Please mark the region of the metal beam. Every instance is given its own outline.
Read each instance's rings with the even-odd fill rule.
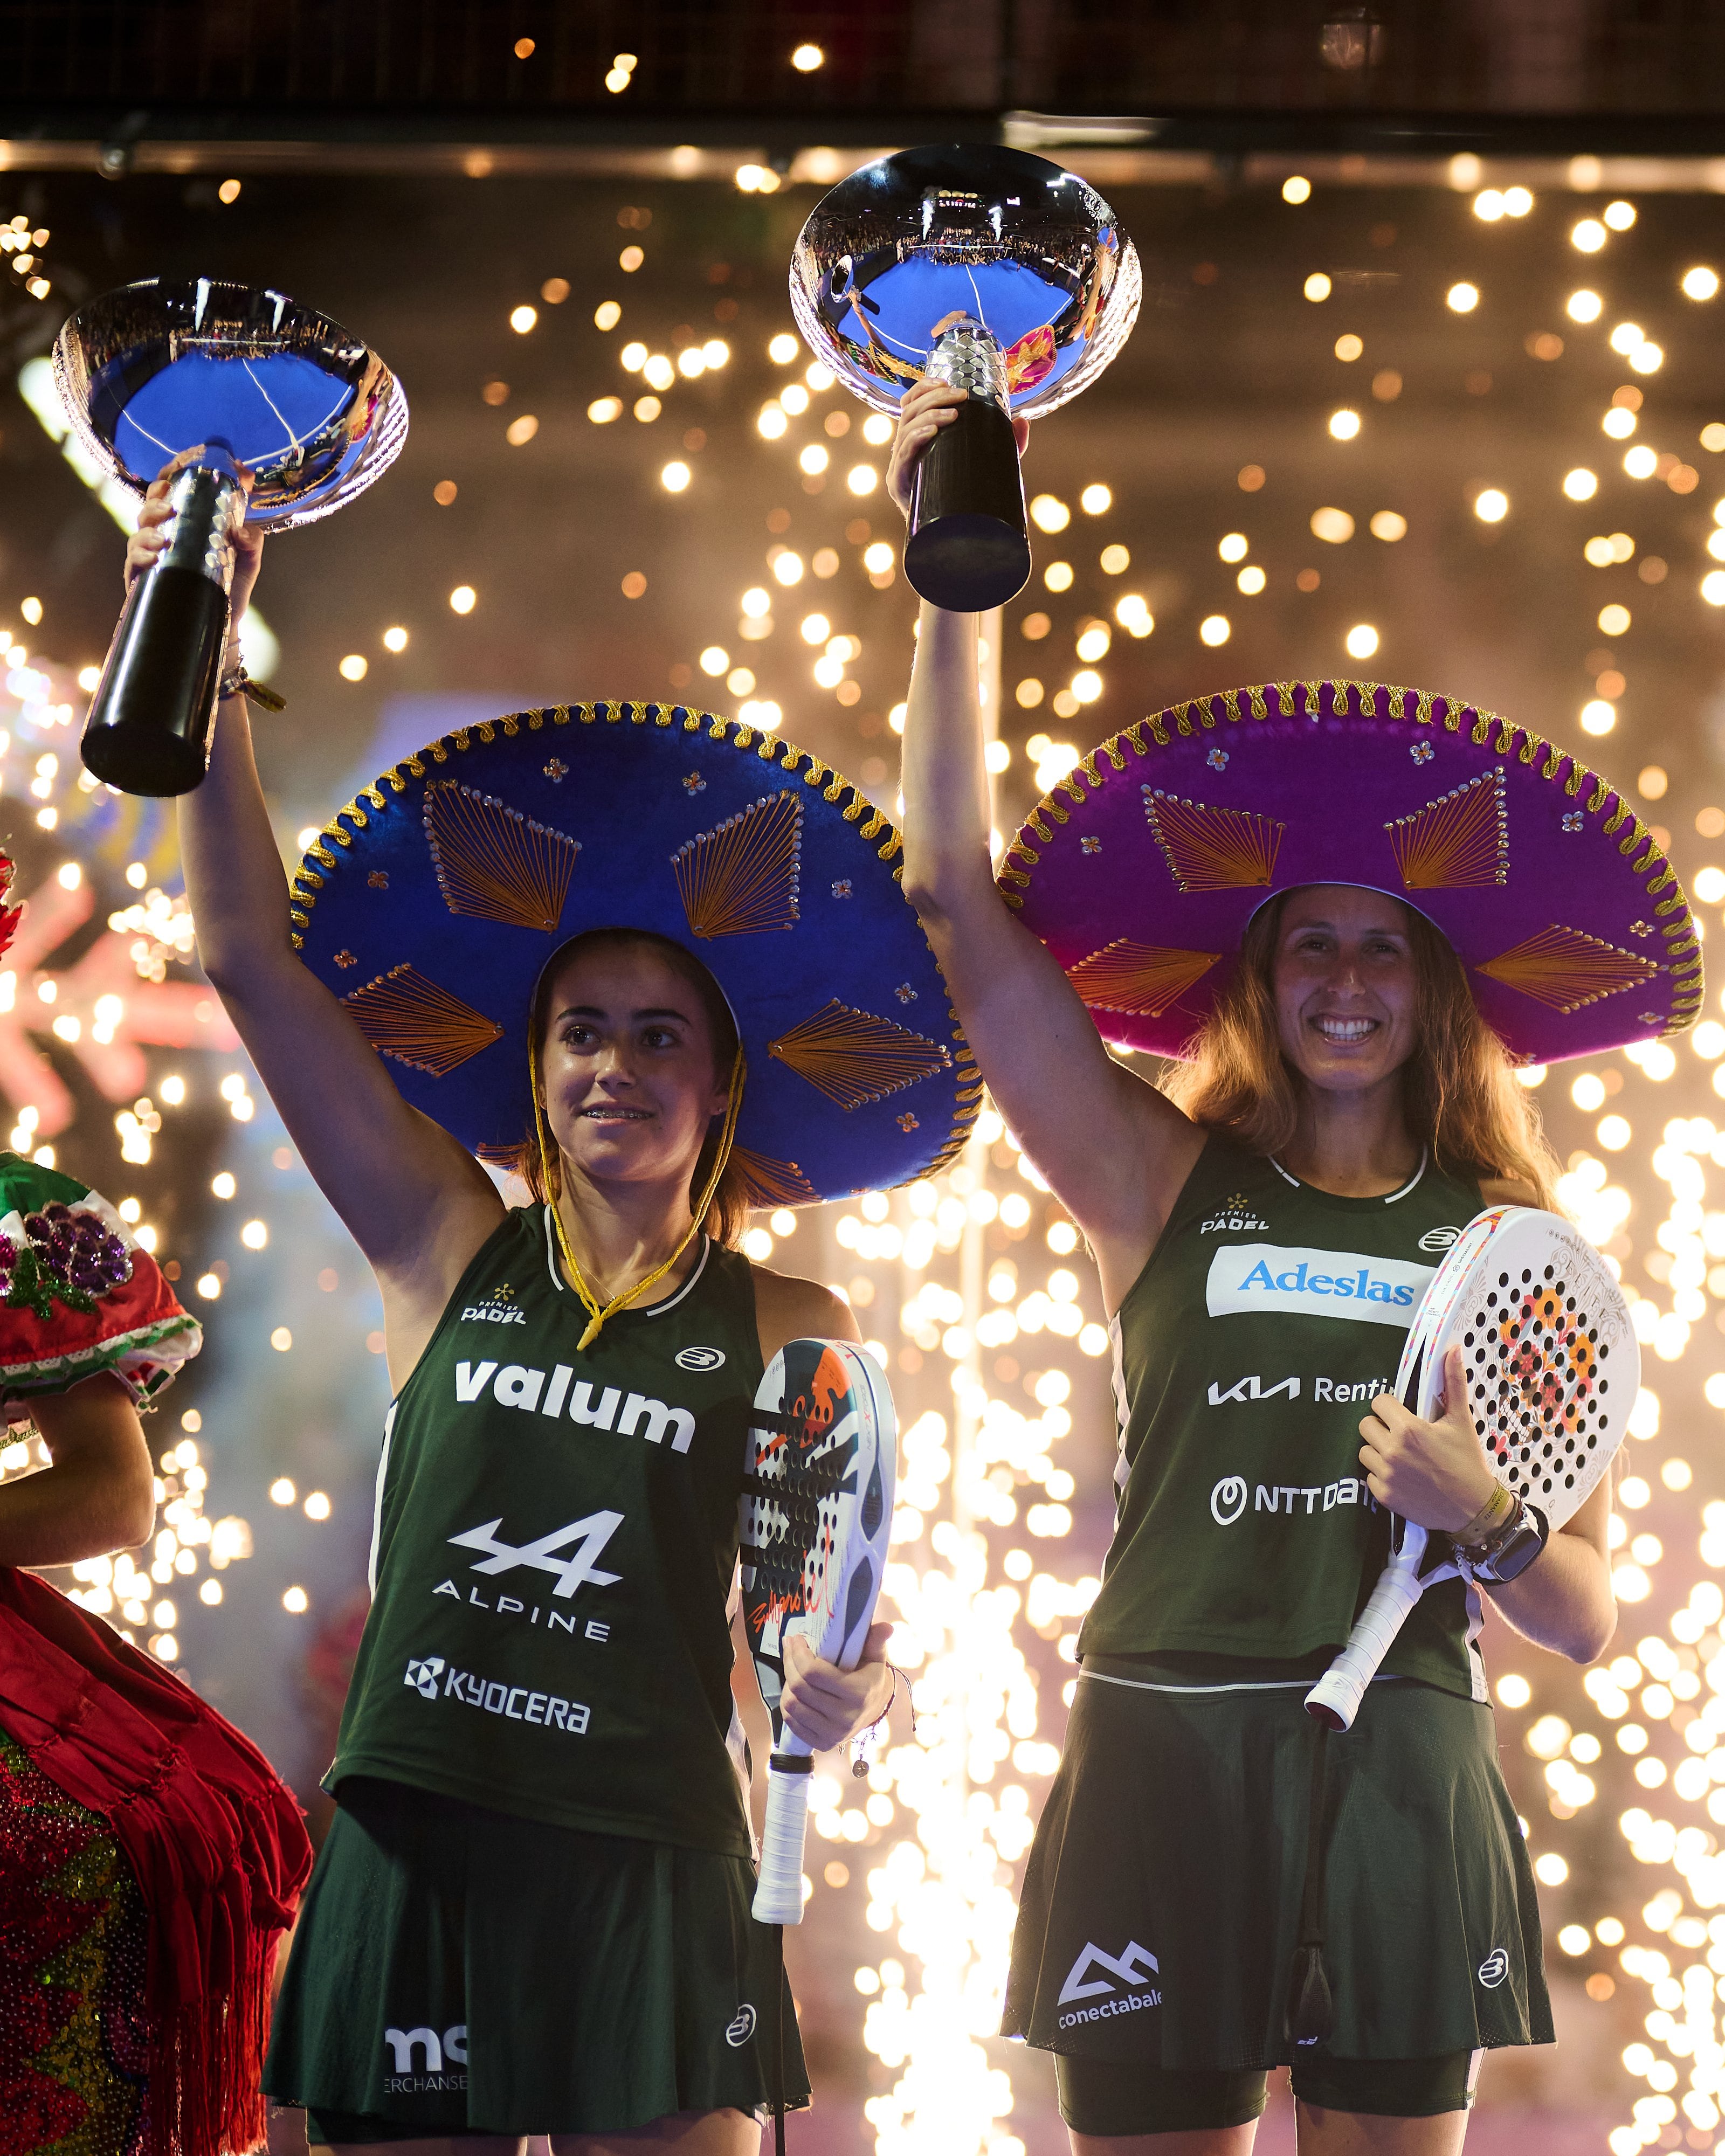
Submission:
[[[1566,150],[1547,124],[1457,121],[1450,128],[1349,122],[1350,146],[1334,141],[1335,128],[1304,129],[1285,115],[1266,117],[1256,144],[1239,120],[1101,118],[1012,112],[981,124],[973,114],[894,115],[841,141],[800,142],[777,124],[755,131],[730,121],[705,131],[702,141],[656,139],[653,128],[480,127],[465,114],[444,133],[424,119],[410,126],[354,114],[286,131],[275,114],[270,134],[218,125],[190,132],[186,115],[132,116],[131,124],[98,133],[87,113],[64,131],[34,112],[27,125],[0,106],[0,172],[252,176],[337,173],[377,177],[728,182],[746,165],[774,174],[774,184],[828,186],[896,146],[932,140],[1000,141],[1053,157],[1101,186],[1276,186],[1296,171],[1325,186],[1471,188],[1517,181],[1538,191],[1725,193],[1725,164],[1717,125],[1692,131],[1661,122],[1659,153],[1599,146],[1599,137],[1625,134],[1621,122],[1594,131],[1595,147]],[[1586,131],[1566,125],[1563,133],[1586,141]]]

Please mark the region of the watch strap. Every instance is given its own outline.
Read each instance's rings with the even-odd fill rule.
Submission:
[[[240,695],[268,711],[278,712],[286,709],[286,699],[279,693],[253,680],[242,665],[223,675],[218,691],[222,699]]]
[[[1541,1553],[1550,1534],[1545,1514],[1526,1501],[1517,1497],[1512,1518],[1485,1545],[1473,1548],[1458,1548],[1457,1555],[1467,1575],[1486,1584],[1504,1584],[1519,1576]]]
[[[1497,1511],[1485,1532],[1470,1532],[1475,1523],[1471,1522],[1452,1538],[1457,1551],[1474,1564],[1486,1561],[1515,1535],[1522,1523],[1523,1501],[1504,1488],[1505,1508]]]

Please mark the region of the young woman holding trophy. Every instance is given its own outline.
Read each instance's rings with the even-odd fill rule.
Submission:
[[[794,1336],[859,1337],[849,1309],[824,1287],[749,1263],[733,1246],[751,1205],[788,1206],[923,1173],[964,1138],[979,1090],[925,939],[892,879],[896,835],[829,770],[783,744],[680,706],[566,705],[456,732],[382,775],[284,876],[259,787],[243,701],[222,701],[208,777],[181,806],[182,851],[202,959],[306,1163],[372,1265],[382,1291],[394,1399],[383,1440],[369,1615],[329,1776],[338,1810],[311,1883],[281,1996],[266,2087],[306,2108],[315,2144],[509,2149],[543,2132],[561,2156],[642,2146],[743,2156],[770,2095],[778,1974],[769,1928],[751,1922],[752,1848],[728,1625],[747,1431],[764,1365]],[[783,1716],[798,1738],[824,1750],[880,1717],[891,1693],[880,1626],[855,1671],[792,1650]],[[146,568],[167,512],[165,480],[150,490],[128,562]],[[237,624],[257,576],[261,543],[240,528],[232,600]],[[511,1211],[476,1154],[525,1175],[536,1202]],[[808,2090],[793,2032],[787,2075],[793,2102]]]
[[[1086,1623],[1065,1753],[1029,1861],[1006,2000],[1006,2032],[1055,2052],[1065,2117],[1084,2156],[1245,2156],[1272,2066],[1291,2063],[1301,2150],[1448,2156],[1460,2147],[1483,2049],[1553,2041],[1527,1848],[1499,1774],[1477,1633],[1484,1592],[1528,1639],[1585,1662],[1613,1631],[1609,1475],[1559,1531],[1499,1488],[1468,1405],[1459,1354],[1442,1372],[1450,1404],[1418,1416],[1396,1396],[1396,1355],[1440,1256],[1485,1207],[1550,1208],[1556,1166],[1511,1063],[1595,1051],[1692,1021],[1700,998],[1693,931],[1662,855],[1609,790],[1553,748],[1453,701],[1358,684],[1286,685],[1178,706],[1104,743],[1030,818],[994,874],[978,691],[975,619],[924,605],[904,740],[906,885],[936,947],[993,1098],[1095,1254],[1114,1340],[1120,1440],[1115,1538]],[[1347,1733],[1325,1738],[1304,1709],[1384,1563],[1389,1513],[1451,1538],[1473,1568],[1418,1599]],[[917,460],[952,424],[963,393],[930,381],[906,394],[889,480],[907,509]],[[1332,1998],[1316,2019],[1290,1996],[1290,1963],[1322,1947]],[[1110,1055],[1102,1036],[1184,1060],[1152,1084]]]

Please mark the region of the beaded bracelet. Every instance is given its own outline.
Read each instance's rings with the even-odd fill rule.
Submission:
[[[893,1680],[886,1706],[875,1720],[851,1739],[853,1778],[863,1779],[870,1773],[873,1753],[879,1743],[879,1733],[896,1703],[899,1683],[902,1680],[911,1708],[911,1735],[915,1739],[917,1719],[911,1681],[908,1676],[891,1662],[885,1664]]]

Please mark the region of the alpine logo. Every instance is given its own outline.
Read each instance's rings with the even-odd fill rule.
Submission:
[[[1296,1374],[1265,1388],[1258,1373],[1240,1379],[1224,1392],[1214,1380],[1209,1386],[1209,1404],[1214,1408],[1225,1404],[1268,1399],[1284,1394],[1291,1401],[1301,1397],[1301,1379]]]
[[[1505,1980],[1509,1970],[1509,1960],[1506,1950],[1500,1947],[1492,1949],[1476,1971],[1478,1981],[1484,1988],[1495,1989]]]
[[[602,1586],[617,1584],[620,1575],[597,1568],[595,1561],[624,1519],[623,1513],[601,1510],[525,1543],[515,1546],[497,1537],[502,1517],[448,1537],[452,1545],[482,1553],[473,1571],[494,1577],[520,1567],[551,1573],[557,1579],[552,1594],[558,1598],[572,1597],[583,1584]],[[572,1541],[578,1546],[566,1556],[557,1554]]]
[[[740,2005],[723,2032],[726,2042],[732,2049],[739,2049],[752,2037],[757,2025],[757,2013],[752,2004],[746,2002]]]
[[[1155,1956],[1135,1940],[1130,1940],[1117,1958],[1088,1942],[1072,1965],[1060,1994],[1059,2005],[1068,2008],[1081,2000],[1095,1999],[1103,2002],[1060,2015],[1061,2028],[1158,2006],[1162,2003],[1162,1990],[1151,1984],[1152,1976],[1159,1976],[1159,1964]]]
[[[698,1373],[708,1373],[722,1368],[726,1359],[723,1350],[704,1345],[691,1345],[679,1351],[674,1358],[676,1366],[685,1371]]]
[[[1440,1226],[1427,1231],[1419,1240],[1418,1247],[1423,1251],[1439,1252],[1449,1250],[1458,1239],[1461,1230],[1455,1226]]]
[[[1207,1308],[1211,1316],[1266,1311],[1308,1317],[1381,1323],[1405,1331],[1421,1295],[1434,1276],[1434,1268],[1361,1253],[1257,1244],[1225,1245],[1214,1251],[1207,1277]]]

